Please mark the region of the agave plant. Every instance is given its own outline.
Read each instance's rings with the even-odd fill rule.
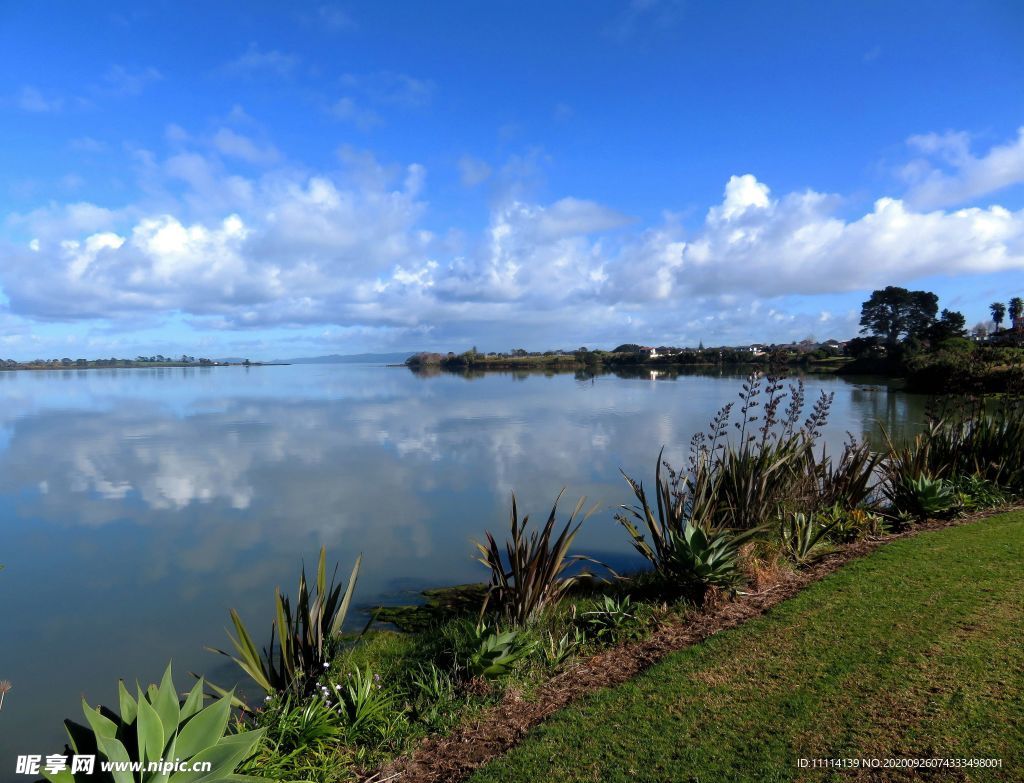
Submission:
[[[882,516],[876,513],[862,508],[847,508],[839,504],[835,504],[826,508],[820,509],[815,515],[818,522],[829,528],[827,535],[829,539],[837,543],[849,543],[869,537],[877,537],[886,531]]]
[[[485,624],[481,623],[474,626],[471,637],[475,647],[470,651],[467,662],[467,670],[470,675],[482,677],[486,679],[497,679],[511,672],[515,665],[532,654],[537,647],[536,642],[528,640],[522,631],[512,630],[501,632],[490,628]]]
[[[946,514],[954,510],[957,504],[957,497],[952,484],[944,479],[922,476],[918,478],[908,478],[898,488],[893,500],[897,509],[909,512],[921,520]]]
[[[201,780],[205,783],[221,781],[257,781],[263,779],[235,774],[236,769],[252,754],[263,736],[263,729],[226,735],[233,700],[230,693],[207,707],[203,706],[203,679],[199,680],[183,702],[179,701],[169,665],[159,686],[151,685],[145,692],[138,686],[136,698],[128,692],[123,682],[119,683],[120,716],[105,708],[93,708],[83,701],[83,710],[88,727],[66,720],[70,744],[68,750],[76,755],[95,756],[97,760],[94,773],[72,772],[67,769],[54,773],[43,771],[44,778],[55,783],[182,783]],[[138,763],[137,771],[102,771],[99,764],[106,761],[131,766]],[[210,772],[196,772],[196,764],[210,762]]]
[[[741,532],[717,526],[719,475],[710,459],[710,450],[701,447],[695,437],[687,476],[676,472],[666,465],[668,476],[663,478],[661,472],[663,463],[660,452],[655,475],[656,491],[656,507],[652,509],[643,485],[623,474],[638,500],[637,506],[620,506],[624,513],[616,514],[616,519],[628,532],[637,551],[651,563],[659,575],[671,585],[701,600],[709,586],[733,591],[740,583],[739,549],[747,541],[762,532],[760,525]],[[646,534],[640,530],[639,521],[646,529]]]
[[[275,618],[272,624],[269,644],[260,651],[254,643],[251,636],[236,610],[231,609],[231,617],[237,636],[228,635],[237,655],[217,649],[207,648],[230,658],[268,694],[288,692],[304,697],[315,690],[318,677],[330,663],[333,648],[340,639],[342,630],[351,602],[360,568],[361,556],[357,557],[343,594],[341,584],[336,584],[337,566],[329,584],[326,578],[326,549],[321,547],[314,592],[310,591],[304,568],[301,573],[294,611],[288,597],[282,595],[278,587],[275,591]]]
[[[579,581],[593,576],[586,572],[570,576],[563,576],[569,568],[582,561],[601,564],[591,558],[581,555],[569,555],[570,548],[583,523],[594,512],[593,508],[576,521],[586,499],[579,500],[560,534],[555,536],[557,508],[562,493],[559,494],[544,525],[539,532],[535,531],[526,536],[529,514],[519,519],[516,499],[513,493],[510,519],[511,537],[506,543],[504,555],[491,533],[486,531],[487,544],[475,543],[481,556],[477,559],[491,571],[486,603],[492,604],[515,624],[525,626],[537,618],[546,608],[560,599],[563,594]]]
[[[562,665],[580,649],[587,639],[582,629],[578,627],[566,632],[560,637],[556,638],[554,633],[549,632],[546,636],[543,652],[546,663],[553,668],[557,668]]]
[[[615,637],[631,626],[635,626],[640,622],[634,613],[631,597],[627,595],[617,599],[609,595],[603,595],[599,600],[596,609],[582,613],[582,619],[593,636],[599,639],[606,637]]]
[[[634,546],[659,572],[663,572],[673,552],[673,536],[680,534],[685,526],[692,523],[706,527],[714,527],[716,508],[716,484],[707,453],[695,437],[692,445],[690,473],[686,475],[673,471],[663,459],[664,448],[659,452],[655,474],[655,506],[652,508],[643,484],[622,473],[639,503],[634,506],[619,506],[623,513],[616,514],[615,519],[628,531]],[[668,475],[662,478],[663,465]]]
[[[836,526],[837,522],[822,524],[812,515],[801,513],[794,513],[782,519],[780,523],[780,538],[784,554],[798,566],[807,566],[817,558],[821,551],[820,545],[832,529]]]
[[[748,540],[762,531],[758,529],[739,532],[723,529],[712,531],[706,531],[691,523],[687,523],[681,533],[671,533],[669,555],[664,567],[671,580],[698,601],[702,600],[708,588],[715,587],[734,594],[742,581],[739,554],[740,547]]]

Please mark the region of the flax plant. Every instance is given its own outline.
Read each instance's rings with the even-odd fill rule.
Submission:
[[[236,610],[229,611],[237,635],[228,634],[236,655],[217,649],[207,648],[230,658],[268,694],[287,693],[305,697],[315,690],[318,676],[329,666],[333,649],[341,637],[342,629],[350,607],[361,563],[361,556],[357,558],[343,594],[341,584],[336,584],[337,566],[329,584],[326,578],[326,550],[323,546],[320,551],[314,592],[310,590],[304,567],[301,572],[294,609],[288,596],[282,595],[279,587],[275,591],[275,617],[272,623],[269,644],[260,652]]]
[[[505,542],[504,553],[490,532],[486,531],[486,543],[475,543],[480,555],[478,561],[491,571],[485,606],[492,605],[516,625],[523,626],[530,624],[549,606],[555,603],[574,585],[582,579],[591,578],[592,574],[585,572],[570,576],[564,576],[573,565],[585,561],[602,565],[597,561],[583,555],[569,555],[571,546],[582,525],[595,512],[596,506],[577,520],[585,502],[585,497],[579,500],[560,533],[556,537],[557,507],[562,494],[560,491],[542,528],[527,535],[529,514],[520,520],[516,498],[513,493],[510,520],[510,538]]]

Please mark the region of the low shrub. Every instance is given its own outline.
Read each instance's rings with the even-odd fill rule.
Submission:
[[[282,595],[279,588],[275,590],[275,618],[272,623],[269,644],[260,651],[237,612],[233,608],[230,613],[237,636],[228,635],[237,655],[213,648],[208,648],[231,659],[268,694],[289,692],[297,696],[308,696],[316,690],[318,680],[333,658],[351,602],[360,568],[361,556],[357,558],[343,594],[341,584],[336,584],[337,566],[329,585],[326,579],[326,550],[322,546],[319,556],[315,588],[310,590],[303,567],[300,577],[294,610],[288,597]]]
[[[978,476],[959,476],[952,481],[952,487],[957,499],[958,504],[967,511],[997,507],[1006,504],[1011,498],[1011,494],[1003,489],[993,482]]]
[[[136,780],[140,783],[159,783],[173,778],[168,771],[141,771],[137,778],[130,773],[102,772],[99,765],[105,761],[139,763],[142,770],[147,770],[149,762],[178,761],[192,765],[207,761],[212,762],[212,770],[201,777],[205,783],[238,779],[233,774],[245,760],[252,755],[263,737],[264,729],[227,734],[232,706],[232,695],[228,694],[204,708],[204,682],[200,678],[182,703],[174,685],[169,665],[159,685],[152,685],[145,691],[138,685],[136,698],[131,696],[121,681],[119,685],[120,715],[104,707],[92,708],[83,700],[83,710],[87,726],[65,721],[70,742],[69,753],[96,757],[95,769],[92,773],[64,771],[54,773],[43,771],[44,778],[55,783],[85,782],[122,783],[126,780]]]
[[[549,631],[546,636],[546,641],[542,649],[546,664],[552,668],[558,668],[565,664],[572,656],[576,654],[586,641],[586,634],[581,628],[575,627],[556,639],[555,633]]]
[[[851,543],[866,538],[882,536],[886,531],[883,517],[873,512],[860,508],[846,508],[837,504],[821,510],[818,514],[818,519],[820,523],[829,527],[827,535],[828,539],[836,543],[843,544]]]
[[[618,641],[638,628],[641,623],[631,599],[628,595],[618,598],[608,595],[603,595],[598,600],[594,609],[584,612],[580,616],[586,637],[607,641]]]
[[[823,545],[829,532],[837,525],[835,521],[823,524],[813,515],[796,512],[780,520],[780,538],[782,551],[787,558],[799,567],[807,566],[823,555]]]
[[[919,520],[950,515],[958,511],[958,499],[952,482],[942,478],[933,478],[927,475],[923,475],[916,478],[907,477],[896,480],[887,489],[888,496],[896,512],[904,512]]]
[[[332,686],[323,685],[321,695],[327,705],[334,706],[341,717],[345,732],[350,742],[389,741],[397,732],[398,725],[404,718],[405,709],[399,705],[394,693],[382,684],[380,674],[375,674],[368,668],[364,669],[357,667],[348,673],[345,680]]]
[[[502,632],[490,629],[485,623],[473,625],[471,637],[473,643],[466,660],[466,671],[470,676],[488,679],[497,679],[509,674],[516,665],[534,653],[537,648],[537,643],[520,630],[509,630]]]

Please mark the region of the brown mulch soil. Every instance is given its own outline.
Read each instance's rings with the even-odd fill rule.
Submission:
[[[593,692],[624,683],[670,654],[700,642],[718,632],[732,628],[761,615],[813,583],[836,571],[848,562],[870,553],[883,544],[927,531],[968,523],[1021,508],[1016,506],[982,512],[958,519],[927,522],[904,532],[848,545],[802,571],[788,573],[783,580],[762,591],[744,594],[730,601],[721,600],[678,621],[661,625],[646,639],[609,648],[579,662],[542,684],[530,701],[513,692],[478,718],[447,735],[427,738],[411,751],[364,779],[364,783],[454,783],[465,780],[473,771],[506,752],[522,740],[529,730],[557,711]]]

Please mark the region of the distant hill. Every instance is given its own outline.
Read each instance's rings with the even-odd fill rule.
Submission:
[[[279,359],[273,361],[294,364],[325,364],[348,363],[403,363],[413,352],[404,352],[400,353],[367,353],[348,355],[330,355],[310,357]]]

